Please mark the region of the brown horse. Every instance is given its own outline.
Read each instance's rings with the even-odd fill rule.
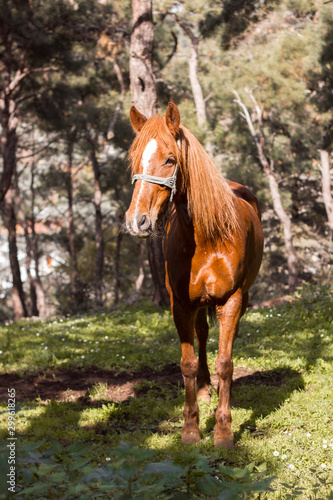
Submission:
[[[231,425],[230,397],[233,369],[232,350],[240,319],[247,307],[249,289],[256,277],[261,263],[263,247],[263,236],[257,199],[248,189],[238,183],[225,181],[193,134],[180,123],[180,115],[177,106],[170,102],[164,117],[157,115],[148,120],[133,106],[130,112],[132,126],[138,134],[134,141],[130,151],[134,188],[131,204],[126,214],[126,228],[132,235],[143,238],[153,237],[158,234],[162,218],[171,202],[171,208],[165,229],[164,248],[166,267],[166,285],[170,296],[172,313],[181,343],[182,356],[180,364],[185,386],[184,425],[182,431],[182,441],[187,444],[200,441],[197,396],[209,401],[210,376],[207,364],[206,351],[208,328],[205,308],[215,307],[219,324],[219,350],[215,366],[219,382],[219,403],[217,408],[214,445],[229,448],[234,447]],[[197,339],[198,359],[194,347],[194,335]]]

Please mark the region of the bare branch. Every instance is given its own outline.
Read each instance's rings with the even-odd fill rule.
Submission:
[[[238,93],[236,90],[231,91],[233,92],[236,97],[234,100],[241,108],[243,110],[243,114],[240,115],[243,116],[247,123],[250,130],[251,134],[254,139],[257,145],[258,142],[259,144],[259,140],[255,131],[252,120],[247,108],[243,102],[242,102]]]
[[[210,98],[214,96],[214,92],[210,92],[204,99],[204,102],[207,102]]]
[[[189,37],[191,40],[192,44],[197,45],[198,45],[202,37],[196,37],[190,27],[189,23],[179,18],[175,13],[171,13],[170,15],[172,16],[179,25],[185,32]]]
[[[254,104],[255,109],[258,119],[259,128],[260,134],[260,142],[263,149],[264,149],[265,145],[265,136],[264,132],[263,123],[262,111],[255,98],[253,94],[252,89],[251,91],[246,88],[245,89],[245,90]]]
[[[5,90],[5,95],[10,95],[17,87],[22,80],[29,75],[33,73],[37,73],[43,71],[43,72],[54,71],[55,71],[59,69],[55,66],[49,66],[51,67],[31,68],[26,68],[23,70],[17,70],[17,71],[14,77],[10,83]]]
[[[250,114],[245,104],[241,100],[239,94],[234,89],[233,92],[236,97],[237,98],[233,100],[240,106],[244,113],[244,116],[254,141],[257,148],[259,158],[262,166],[266,173],[273,172],[274,161],[272,155],[269,156],[269,162],[267,158],[264,151],[265,141],[263,129],[261,126],[260,128],[260,133],[259,138],[255,130]],[[260,120],[258,125],[260,126]]]
[[[253,94],[249,89],[245,88],[245,92],[247,93],[254,104],[257,116],[258,116],[259,125],[263,124],[262,123],[262,113],[261,109],[258,104]]]
[[[76,166],[72,173],[73,177],[87,164],[86,160],[83,160],[83,161],[79,163],[80,164]]]
[[[36,151],[33,152],[33,153],[22,156],[17,156],[17,160],[21,160],[33,157],[37,155],[43,151],[48,149],[52,143],[57,142],[57,138],[56,138],[54,139],[46,144],[46,145]]]

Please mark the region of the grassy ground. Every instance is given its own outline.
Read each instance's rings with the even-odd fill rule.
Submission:
[[[33,399],[16,403],[16,435],[20,443],[54,438],[65,444],[84,442],[92,443],[88,453],[96,464],[104,464],[112,451],[121,441],[156,451],[155,460],[174,459],[185,451],[180,439],[184,393],[179,375],[179,385],[162,378],[179,363],[180,347],[170,312],[148,305],[137,308],[127,308],[85,316],[56,318],[50,321],[26,321],[0,326],[0,374],[19,374],[23,379],[36,372],[50,375],[50,371],[85,370],[90,367],[111,371],[122,380],[139,373],[143,375],[131,396],[115,403],[105,382],[88,388],[84,397],[64,400]],[[333,311],[332,292],[326,288],[299,290],[292,302],[265,309],[249,310],[244,316],[234,350],[234,367],[243,367],[245,375],[234,383],[233,429],[237,446],[235,451],[215,450],[213,446],[214,412],[217,406],[217,398],[214,392],[210,404],[200,403],[201,443],[187,449],[197,449],[213,464],[222,463],[234,467],[242,467],[251,462],[258,464],[266,461],[268,473],[275,476],[272,486],[274,491],[259,497],[271,499],[295,497],[298,491],[301,498],[329,498],[332,493],[333,469]],[[0,411],[0,441],[8,438],[7,398],[2,397]],[[213,326],[208,345],[208,358],[212,373],[218,346],[217,327]]]

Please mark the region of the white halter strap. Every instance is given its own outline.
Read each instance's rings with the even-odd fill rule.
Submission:
[[[155,184],[156,184],[170,188],[171,190],[170,202],[172,202],[174,196],[176,192],[176,185],[177,175],[179,167],[177,163],[174,172],[172,176],[167,178],[154,176],[145,174],[137,174],[132,177],[132,185],[136,180],[140,180],[145,181]]]

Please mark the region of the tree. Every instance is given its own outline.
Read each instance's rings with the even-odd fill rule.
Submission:
[[[153,47],[154,29],[152,15],[152,0],[132,0],[132,28],[130,54],[130,80],[131,102],[148,118],[157,113],[157,100],[156,85],[153,70]],[[165,285],[165,266],[161,240],[157,239],[147,241],[148,255],[154,286],[154,292],[153,301],[161,305],[167,305],[169,302],[169,297]]]
[[[16,162],[17,130],[20,118],[20,108],[37,92],[42,81],[40,77],[51,71],[57,71],[64,63],[68,57],[68,51],[78,37],[77,31],[69,28],[70,22],[74,28],[74,19],[70,20],[71,14],[75,14],[72,6],[63,0],[58,0],[51,5],[41,0],[33,1],[25,0],[16,1],[11,0],[1,3],[0,16],[0,45],[2,49],[0,55],[0,122],[2,130],[1,135],[1,150],[3,161],[3,166],[0,184],[0,203],[10,186]]]
[[[64,171],[65,173],[65,181],[68,204],[68,235],[70,259],[71,277],[71,282],[72,300],[74,304],[76,303],[78,291],[78,279],[77,256],[75,237],[74,209],[73,188],[73,176],[74,172],[73,159],[73,151],[76,138],[76,130],[74,129],[73,133],[70,133],[67,139],[67,164]]]
[[[129,68],[130,70],[130,82],[131,102],[148,118],[157,113],[158,105],[155,78],[153,71],[153,51],[154,29],[152,14],[152,0],[132,0],[132,25]]]
[[[91,37],[91,33],[94,29],[88,30],[89,34],[81,32],[81,21],[89,9],[89,0],[77,8],[64,0],[58,0],[51,4],[42,0],[31,1],[27,0],[10,0],[2,3],[0,11],[0,111],[2,167],[0,183],[0,202],[4,200],[4,210],[10,242],[13,277],[14,287],[19,290],[18,295],[23,302],[23,295],[21,291],[20,274],[17,269],[18,261],[13,254],[16,249],[13,224],[16,217],[12,192],[5,201],[6,194],[10,188],[17,161],[18,127],[20,120],[29,101],[38,94],[47,82],[46,74],[52,71],[58,71],[62,68],[73,69],[75,65],[75,57],[71,51],[76,42]],[[22,310],[25,315],[25,306],[22,302]]]
[[[26,246],[26,268],[27,274],[30,290],[31,312],[32,316],[38,316],[39,314],[37,303],[37,295],[35,281],[31,271],[32,261],[32,243],[29,230],[29,224],[22,207],[20,191],[19,187],[18,176],[15,168],[14,174],[14,178],[15,202],[15,206],[18,219],[20,224],[23,229]]]
[[[96,131],[93,139],[88,132],[88,141],[91,146],[91,160],[94,172],[94,195],[95,217],[95,233],[96,249],[95,272],[95,296],[97,305],[102,305],[102,277],[104,262],[104,242],[102,228],[103,216],[101,210],[101,205],[102,193],[100,180],[101,172],[100,166],[96,152],[98,149],[99,135],[103,136],[103,132],[98,125],[101,121],[99,116],[99,120],[94,120],[91,128]],[[114,142],[116,138],[115,130],[121,114],[126,94],[126,85],[123,73],[124,69],[120,65],[118,58],[118,54],[123,50],[124,41],[126,41],[125,37],[119,38],[119,36],[110,37],[104,32],[100,38],[98,44],[99,47],[98,56],[112,65],[119,87],[119,97],[112,112],[112,118],[109,122],[107,133],[107,140]],[[113,291],[115,304],[119,303],[120,277],[120,264],[121,246],[123,235],[121,232],[121,223],[118,218],[116,245],[114,265]]]
[[[96,253],[94,277],[95,297],[96,306],[103,306],[102,287],[102,282],[104,262],[104,245],[102,225],[103,217],[101,207],[102,194],[100,182],[100,175],[101,175],[99,163],[96,153],[95,145],[93,141],[90,141],[91,147],[91,161],[94,173],[94,196],[95,218],[95,233]]]
[[[189,61],[189,77],[195,105],[198,125],[202,128],[206,123],[207,119],[206,110],[206,105],[201,85],[198,77],[199,47],[200,41],[202,40],[202,36],[196,35],[191,27],[191,24],[185,19],[181,19],[176,13],[172,13],[173,17],[189,38],[190,39],[191,47]]]
[[[35,205],[36,190],[35,183],[36,172],[35,157],[35,146],[33,141],[33,156],[31,168],[31,175],[30,188],[31,198],[30,217],[31,239],[32,252],[35,268],[35,272],[34,283],[37,299],[37,307],[39,316],[42,318],[46,317],[47,311],[46,304],[45,295],[40,275],[40,253],[38,241],[38,236],[36,230]]]
[[[332,90],[333,80],[333,67],[332,69],[333,57],[332,53],[333,47],[333,40],[332,31],[333,27],[332,10],[332,6],[331,9],[323,10],[320,31],[320,39],[316,45],[320,47],[320,52],[315,54],[316,58],[315,62],[311,65],[306,74],[308,86],[311,93],[311,100],[320,119],[316,118],[316,128],[319,129],[320,135],[317,140],[321,144],[315,149],[319,151],[320,157],[320,161],[319,166],[321,174],[321,179],[323,199],[328,221],[329,233],[330,241],[333,237],[333,207],[332,186],[330,170],[330,152],[332,148],[333,138],[333,121],[331,112],[333,108]]]
[[[268,180],[274,209],[281,222],[283,228],[285,245],[289,272],[288,281],[289,289],[290,293],[294,292],[296,288],[298,279],[298,259],[293,244],[293,240],[291,223],[291,219],[284,209],[277,180],[276,174],[274,170],[274,160],[272,155],[269,151],[267,160],[267,152],[265,152],[266,142],[264,133],[262,112],[252,92],[247,91],[254,105],[254,110],[258,123],[258,132],[255,130],[251,116],[247,108],[240,98],[239,94],[234,89],[234,93],[236,97],[235,101],[241,108],[243,112],[242,116],[246,121],[258,152],[258,156],[264,172]]]
[[[322,179],[322,185],[323,199],[327,215],[328,220],[329,232],[330,239],[333,239],[333,198],[331,192],[331,184],[330,165],[330,161],[329,152],[326,150],[320,150],[321,163],[320,167]]]
[[[23,286],[18,258],[16,227],[17,223],[15,209],[15,194],[13,188],[10,187],[6,193],[2,205],[2,214],[8,234],[9,257],[13,283],[12,290],[12,299],[15,319],[17,320],[23,317],[28,317],[28,312],[26,307],[25,294],[23,288]]]

